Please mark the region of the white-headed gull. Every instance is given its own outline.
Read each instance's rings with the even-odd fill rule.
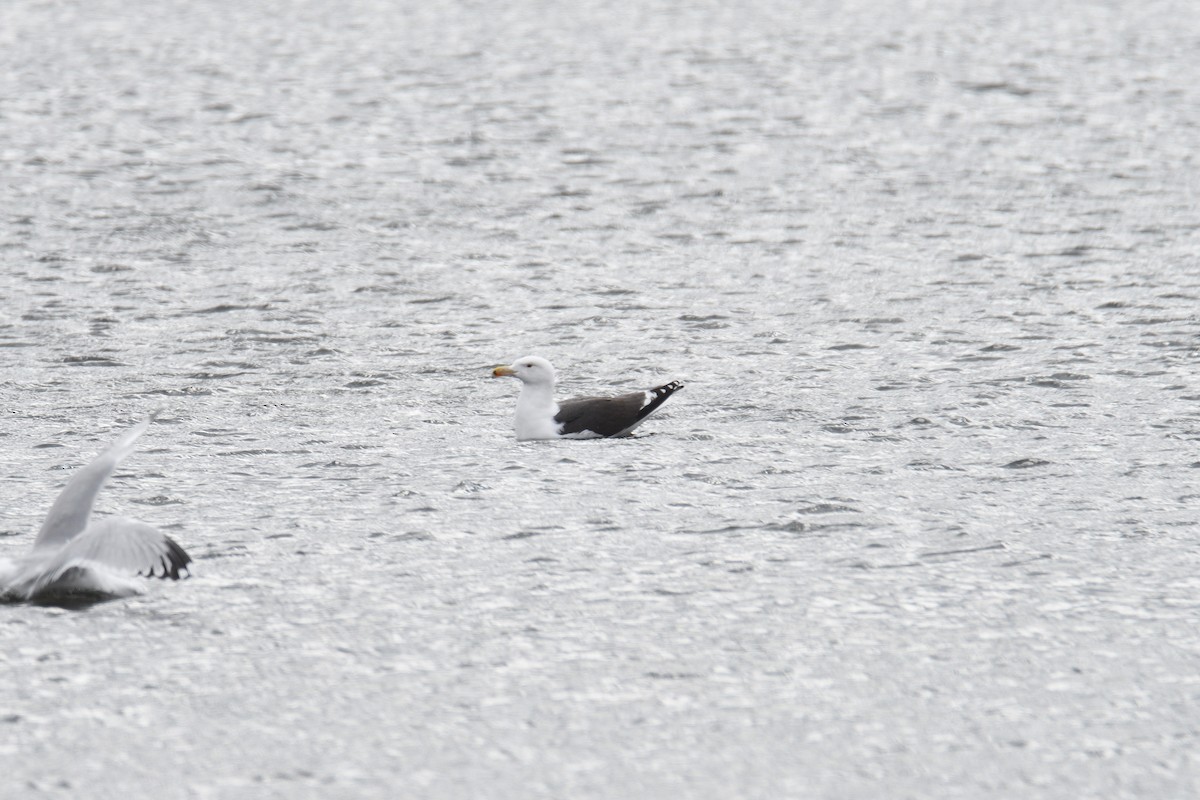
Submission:
[[[675,392],[684,386],[676,381],[646,390],[609,397],[585,397],[559,401],[554,400],[555,369],[547,359],[527,355],[508,366],[495,367],[492,377],[515,377],[523,383],[516,403],[515,426],[517,440],[572,438],[578,439],[622,437],[628,435]]]

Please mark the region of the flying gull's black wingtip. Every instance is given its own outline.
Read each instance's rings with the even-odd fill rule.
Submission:
[[[191,558],[181,546],[169,537],[165,537],[165,552],[160,556],[159,563],[145,572],[138,572],[140,576],[162,579],[180,580],[191,575],[188,567],[192,562]]]

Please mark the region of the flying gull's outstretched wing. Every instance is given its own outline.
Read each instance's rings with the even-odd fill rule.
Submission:
[[[131,453],[135,442],[148,428],[154,414],[125,433],[84,467],[74,474],[51,507],[34,543],[34,552],[60,547],[83,531],[87,527],[94,502],[107,479],[121,460]]]

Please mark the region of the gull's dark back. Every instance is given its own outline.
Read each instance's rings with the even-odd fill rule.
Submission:
[[[674,393],[684,386],[676,381],[648,390],[610,397],[583,397],[561,401],[555,421],[564,425],[559,435],[585,434],[589,433],[606,438],[626,435],[659,407]]]

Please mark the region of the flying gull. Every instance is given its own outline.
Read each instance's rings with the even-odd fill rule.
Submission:
[[[567,438],[583,439],[620,437],[627,436],[674,393],[683,387],[682,383],[675,381],[647,390],[610,397],[582,397],[559,402],[554,400],[555,369],[546,359],[528,355],[508,366],[495,367],[492,377],[515,377],[523,383],[516,404],[515,424],[516,436],[519,441]]]
[[[124,516],[90,520],[93,504],[103,485],[120,461],[132,452],[135,441],[148,429],[153,415],[126,432],[72,477],[51,507],[29,554],[14,560],[0,559],[0,599],[7,601],[36,601],[82,596],[100,598],[123,597],[142,591],[140,576],[176,580],[187,575],[191,558],[175,541],[148,524]]]

